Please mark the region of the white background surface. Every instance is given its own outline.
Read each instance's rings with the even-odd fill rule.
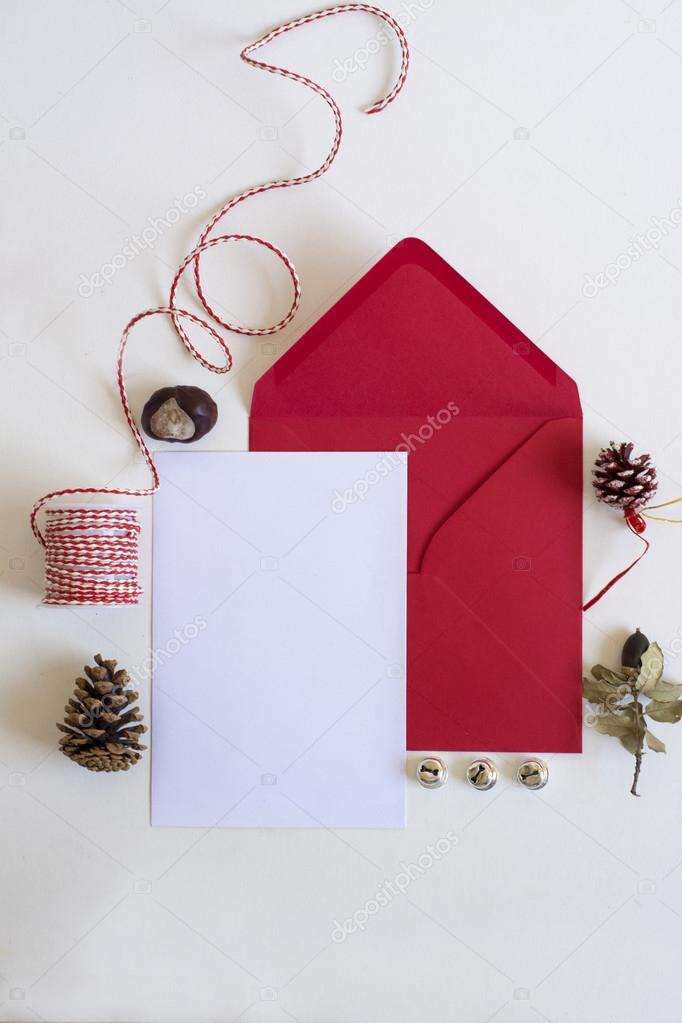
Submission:
[[[117,406],[112,367],[120,329],[134,311],[164,301],[173,271],[213,209],[242,187],[319,162],[332,135],[326,107],[302,88],[239,63],[240,47],[283,19],[306,12],[299,2],[5,1],[2,5],[0,160],[4,227],[0,355],[3,466],[1,552],[2,587],[0,1016],[7,1020],[170,1020],[324,1023],[456,1019],[472,1023],[677,1020],[682,919],[681,736],[661,725],[670,753],[646,756],[639,801],[628,794],[632,761],[616,741],[585,730],[585,755],[552,758],[550,787],[532,796],[512,784],[515,757],[499,758],[503,778],[491,794],[468,791],[461,779],[465,757],[450,756],[451,782],[436,794],[408,785],[409,827],[404,833],[169,831],[148,827],[148,761],[125,776],[100,777],[81,771],[56,752],[55,722],[80,666],[98,650],[132,668],[149,656],[149,597],[139,609],[41,608],[42,556],[28,530],[28,506],[46,490],[72,484],[147,483]],[[388,82],[395,66],[386,47],[358,69],[379,26],[364,14],[328,21],[276,42],[270,54],[332,86],[344,109],[346,134],[338,161],[323,181],[241,206],[227,228],[259,233],[285,247],[305,284],[301,314],[285,333],[267,341],[233,337],[234,372],[214,378],[189,361],[166,323],[145,324],[131,341],[128,375],[135,410],[156,386],[196,382],[217,396],[221,419],[202,449],[243,449],[252,382],[394,241],[407,233],[422,236],[579,381],[585,409],[586,467],[607,440],[629,438],[654,453],[661,472],[661,500],[682,493],[682,415],[679,398],[682,230],[675,229],[592,298],[582,292],[586,274],[598,274],[681,201],[682,5],[678,0],[548,3],[436,2],[409,15],[413,62],[405,93],[387,112],[368,119],[359,112]],[[585,618],[585,663],[616,660],[624,636],[637,624],[669,650],[667,678],[682,682],[680,580],[682,527],[652,525],[653,549],[641,566]],[[270,260],[236,248],[205,261],[207,288],[222,306],[250,322],[272,322],[288,304],[285,273]],[[618,519],[586,496],[586,595],[634,556],[634,541]],[[333,923],[350,917],[449,830],[458,843],[344,942],[331,941]],[[206,198],[89,298],[84,283],[157,217],[198,187]],[[145,507],[144,575],[149,594],[149,507]]]

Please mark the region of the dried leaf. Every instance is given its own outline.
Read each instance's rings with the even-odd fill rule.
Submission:
[[[648,730],[646,732],[646,739],[649,749],[656,752],[666,752],[666,745]]]
[[[623,683],[627,681],[627,676],[620,674],[609,669],[602,665],[598,664],[591,669],[592,674],[597,681],[606,682],[615,687],[619,686]]]
[[[662,651],[657,643],[653,642],[642,655],[641,662],[641,668],[637,680],[637,686],[644,694],[649,695],[661,679],[663,670],[664,660]]]
[[[597,717],[594,724],[595,729],[602,734],[606,734],[620,738],[629,733],[636,734],[634,722],[629,718],[623,715],[617,714],[604,714]]]
[[[597,705],[610,705],[619,698],[618,692],[610,685],[600,680],[588,677],[583,677],[583,697],[590,703]]]
[[[659,703],[652,700],[648,705],[645,712],[651,719],[659,722],[670,723],[678,723],[682,717],[682,700]]]
[[[637,753],[640,748],[640,739],[635,728],[630,732],[619,736],[620,741],[627,751],[633,755]]]
[[[678,699],[682,696],[682,685],[669,683],[661,679],[653,689],[644,693],[651,699],[658,702],[671,702]]]

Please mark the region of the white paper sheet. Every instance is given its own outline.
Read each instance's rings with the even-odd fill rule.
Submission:
[[[405,703],[406,457],[395,453],[357,452],[202,453],[181,451],[156,456],[163,484],[154,499],[152,774],[152,824],[163,826],[393,828],[404,827]]]

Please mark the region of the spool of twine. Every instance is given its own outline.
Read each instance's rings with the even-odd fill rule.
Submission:
[[[46,510],[45,543],[45,588],[44,603],[54,605],[137,605],[141,590],[138,580],[139,541],[140,527],[136,509],[107,506],[72,506],[50,508]]]

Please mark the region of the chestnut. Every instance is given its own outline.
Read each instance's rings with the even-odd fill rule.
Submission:
[[[204,437],[216,424],[218,416],[218,408],[211,396],[203,389],[193,386],[178,385],[173,387],[166,387],[156,390],[147,401],[142,411],[141,420],[144,431],[152,438],[173,442],[190,443]]]

